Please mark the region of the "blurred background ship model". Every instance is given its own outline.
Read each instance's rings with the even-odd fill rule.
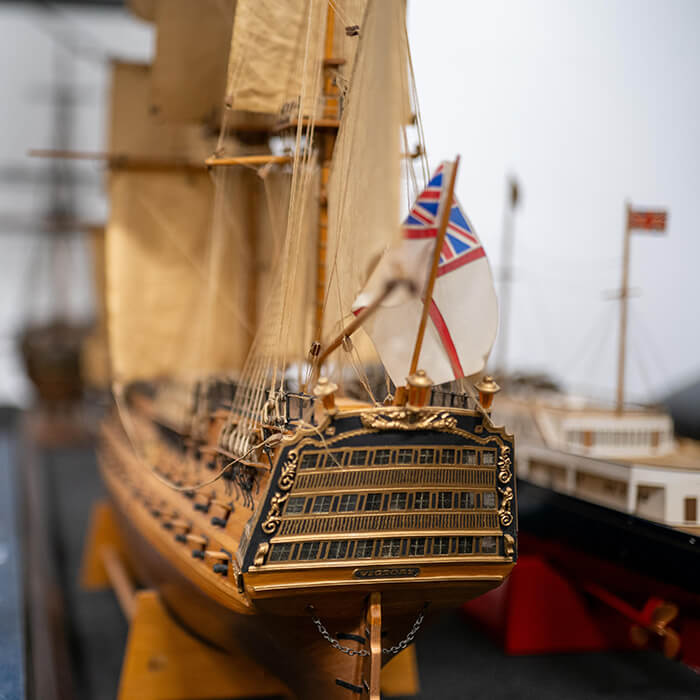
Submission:
[[[157,26],[154,64],[113,63],[109,152],[93,155],[110,166],[107,183],[111,207],[105,240],[106,317],[116,409],[101,431],[100,468],[112,500],[128,565],[142,582],[158,590],[166,606],[184,626],[223,650],[244,652],[280,677],[301,698],[347,697],[350,691],[379,698],[381,665],[412,642],[426,614],[479,595],[503,582],[516,561],[517,518],[513,437],[489,417],[496,384],[487,377],[472,386],[484,366],[496,334],[497,303],[485,251],[454,194],[458,160],[428,173],[405,25],[405,0],[296,0],[292,2],[132,1],[131,9]],[[409,212],[402,227],[397,224],[403,201]]]
[[[490,603],[496,603],[503,615],[496,627],[512,652],[591,649],[630,645],[645,646],[654,640],[668,657],[680,656],[689,665],[700,666],[700,598],[695,573],[700,565],[700,527],[697,504],[700,497],[700,442],[675,434],[672,416],[661,406],[631,406],[624,399],[631,235],[636,231],[659,234],[666,232],[667,212],[627,209],[624,239],[616,403],[607,404],[564,393],[545,376],[503,375],[504,394],[497,405],[496,420],[506,421],[520,439],[517,463],[522,561],[509,585],[519,591],[503,590],[490,602],[485,600],[466,607],[480,619],[494,618]],[[558,617],[556,601],[569,613]],[[530,625],[537,618],[540,626]]]
[[[102,269],[103,225],[85,219],[80,205],[81,189],[97,183],[97,179],[77,170],[61,159],[52,159],[38,171],[17,166],[8,168],[0,176],[3,180],[45,186],[46,201],[39,216],[34,220],[7,213],[0,217],[0,226],[3,231],[33,238],[32,251],[24,277],[19,305],[23,324],[16,339],[22,362],[33,389],[32,424],[39,442],[53,444],[87,439],[90,420],[83,399],[95,389],[106,391],[109,379],[104,322],[95,323],[79,302],[81,281],[86,284],[99,300],[103,285],[99,279]],[[70,84],[71,62],[58,50],[55,54],[55,78],[48,95],[52,105],[51,136],[57,151],[70,148],[75,119],[74,108],[78,97]],[[93,282],[82,279],[90,265],[89,256],[98,279]],[[102,320],[103,312],[98,308],[95,314]]]

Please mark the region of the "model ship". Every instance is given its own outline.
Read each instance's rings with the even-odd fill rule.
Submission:
[[[626,549],[625,564],[630,565],[634,556],[636,563],[649,575],[655,575],[663,561],[664,580],[668,582],[672,579],[684,587],[693,588],[687,556],[698,556],[694,536],[700,533],[697,516],[697,495],[700,488],[700,446],[695,440],[675,437],[672,418],[659,408],[627,407],[621,415],[613,407],[562,394],[540,394],[503,399],[498,406],[518,424],[522,442],[519,449],[518,476],[536,500],[543,501],[546,494],[536,495],[540,488],[591,503],[591,512],[611,511],[595,529],[606,530],[605,539],[616,550]],[[662,537],[664,543],[652,558],[649,549],[652,543],[643,536],[644,530]],[[624,537],[610,538],[611,523],[615,518],[628,534]],[[579,528],[591,539],[591,524],[579,518]]]
[[[405,24],[405,0],[298,0],[282,4],[242,0],[235,3],[208,2],[157,17],[158,47],[154,65],[114,64],[109,187],[112,208],[106,238],[108,323],[117,410],[104,426],[99,463],[139,578],[158,589],[174,616],[199,636],[224,649],[243,648],[304,698],[350,697],[353,692],[378,698],[380,666],[412,641],[427,611],[464,602],[502,583],[516,561],[516,524],[513,437],[491,421],[492,382],[469,383],[483,368],[495,335],[497,310],[490,270],[480,241],[454,194],[457,163],[444,163],[428,178],[422,143],[411,151],[408,133],[417,119]],[[366,374],[380,360],[386,371],[385,393],[378,397]],[[398,223],[402,187],[413,202],[403,226]],[[201,120],[221,126],[216,144]],[[450,392],[439,385],[458,380],[464,391]],[[364,396],[350,396],[349,386],[362,386]],[[187,47],[194,48],[199,61],[188,62]]]
[[[499,400],[498,419],[508,421],[519,437],[518,475],[523,553],[541,555],[581,590],[617,612],[619,622],[627,621],[634,644],[645,645],[651,636],[661,637],[663,651],[672,658],[681,652],[686,663],[700,666],[697,633],[700,623],[700,599],[694,573],[700,564],[700,527],[697,504],[700,497],[700,442],[676,436],[671,416],[659,406],[633,406],[624,401],[624,388],[630,235],[633,230],[664,231],[667,217],[663,212],[627,211],[618,360],[617,402],[607,404],[560,392],[555,387],[533,377],[507,378],[508,392]]]

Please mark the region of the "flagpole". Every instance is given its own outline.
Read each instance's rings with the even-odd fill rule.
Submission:
[[[629,283],[630,239],[630,215],[631,207],[629,203],[626,203],[626,211],[625,228],[623,250],[623,260],[622,283],[620,294],[620,304],[621,302],[618,360],[617,392],[616,411],[618,414],[622,414],[624,409],[625,357],[626,359],[626,342],[628,315]]]
[[[425,333],[426,325],[439,265],[439,261],[445,238],[452,206],[455,182],[460,158],[458,154],[453,164],[445,200],[437,233],[430,276],[426,287],[422,313],[414,348],[410,369],[409,376],[415,373],[417,369]]]
[[[515,209],[518,203],[518,186],[516,178],[511,176],[508,180],[507,202],[504,215],[501,248],[501,261],[499,279],[499,296],[500,318],[495,369],[500,375],[505,376],[506,372],[508,349],[508,339],[510,323],[510,312],[512,291],[513,271],[512,267],[514,242],[513,242]]]

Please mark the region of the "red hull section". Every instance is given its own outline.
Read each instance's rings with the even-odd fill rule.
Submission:
[[[669,647],[663,631],[652,630],[654,612],[663,601],[675,604],[680,612],[667,626],[680,638],[679,658],[688,665],[700,670],[700,596],[632,572],[610,562],[599,560],[556,543],[541,540],[521,534],[521,556],[510,577],[501,587],[465,604],[464,609],[467,615],[481,625],[503,648],[506,653],[514,655],[528,654],[635,649],[630,632],[635,625],[648,631],[649,645],[662,650]]]

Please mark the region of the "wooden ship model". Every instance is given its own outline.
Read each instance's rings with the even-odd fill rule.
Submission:
[[[379,697],[380,666],[413,640],[427,611],[456,605],[501,584],[516,562],[516,514],[513,437],[489,418],[494,382],[469,383],[482,371],[496,332],[497,310],[489,266],[479,240],[454,195],[457,162],[444,164],[429,178],[421,143],[412,154],[407,133],[418,123],[405,23],[405,0],[297,0],[286,2],[190,2],[131,3],[158,27],[156,57],[153,66],[114,63],[108,183],[112,209],[106,231],[106,298],[116,411],[103,424],[99,465],[127,544],[129,563],[142,581],[158,589],[168,609],[187,628],[223,650],[240,648],[276,674],[301,698]],[[385,397],[369,379],[370,368],[386,367]],[[403,227],[398,226],[402,188],[413,203]]]

